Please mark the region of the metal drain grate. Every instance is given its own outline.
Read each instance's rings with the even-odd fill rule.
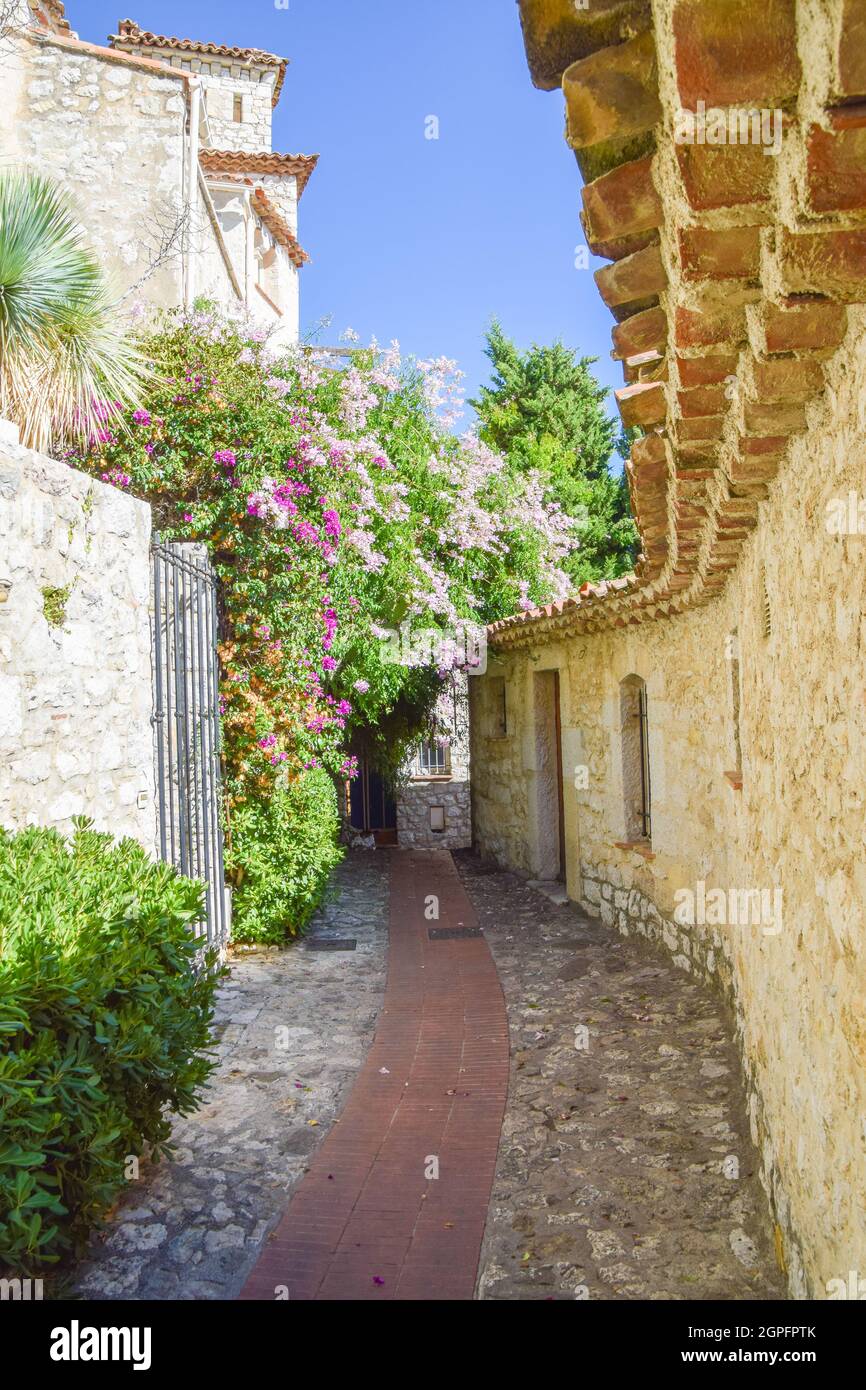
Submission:
[[[478,928],[456,927],[458,928],[430,928],[428,934],[430,941],[459,939],[482,938],[484,933]]]
[[[317,951],[355,951],[357,942],[355,938],[337,938],[315,937],[307,940],[305,944],[307,949]]]

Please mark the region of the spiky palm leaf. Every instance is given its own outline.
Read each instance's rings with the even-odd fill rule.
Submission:
[[[97,435],[105,420],[103,402],[133,405],[146,370],[143,360],[124,332],[97,259],[86,244],[72,209],[60,191],[46,178],[27,172],[0,171],[0,415],[15,421],[21,429],[22,442],[36,450]]]

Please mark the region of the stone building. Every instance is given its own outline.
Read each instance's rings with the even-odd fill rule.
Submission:
[[[299,272],[309,258],[298,240],[298,205],[319,157],[273,152],[272,116],[285,80],[287,59],[262,51],[154,34],[125,19],[104,48],[83,42],[71,31],[62,0],[20,0],[16,26],[5,36],[0,53],[0,164],[27,167],[52,176],[70,192],[88,237],[113,275],[121,302],[130,307],[137,299],[162,307],[189,306],[202,296],[223,308],[245,310],[271,332],[275,344],[294,344],[299,334]]]
[[[360,775],[345,784],[343,791],[343,811],[346,836],[350,841],[361,837],[379,844],[397,844],[404,848],[453,849],[468,848],[472,844],[468,676],[455,674],[441,693],[428,734],[419,739],[394,785],[380,771],[362,743],[355,748]]]
[[[778,1258],[795,1296],[825,1297],[829,1281],[866,1267],[866,754],[866,613],[866,4],[859,0],[609,0],[520,0],[527,53],[535,85],[565,92],[568,137],[583,175],[583,225],[590,250],[611,262],[594,277],[614,317],[613,356],[623,362],[626,384],[617,394],[624,423],[642,427],[627,468],[643,551],[634,574],[493,626],[487,673],[472,684],[473,815],[479,848],[531,876],[564,881],[569,896],[621,934],[638,933],[664,944],[682,970],[713,980],[733,1005],[763,1178],[774,1212]]]

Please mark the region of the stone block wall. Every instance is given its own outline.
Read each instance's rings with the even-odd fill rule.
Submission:
[[[777,1245],[795,1297],[826,1297],[829,1281],[866,1267],[866,874],[863,852],[866,811],[866,622],[863,599],[866,564],[866,311],[851,307],[849,335],[827,367],[827,391],[808,406],[808,423],[758,507],[758,519],[721,594],[703,607],[626,627],[540,639],[535,646],[494,652],[487,674],[473,682],[473,794],[476,843],[481,850],[518,869],[534,872],[538,849],[533,680],[544,669],[560,671],[568,895],[616,930],[654,938],[670,952],[677,967],[713,982],[733,1005],[749,1095],[751,1121],[777,1229]],[[653,831],[649,842],[628,841],[620,711],[621,683],[632,675],[646,682]],[[501,737],[490,719],[493,681],[506,680],[507,730]],[[764,894],[758,915],[734,919],[733,903]],[[737,660],[739,700],[733,699],[733,659]]]
[[[51,36],[20,38],[0,56],[4,82],[0,98],[0,161],[29,167],[58,180],[73,198],[89,240],[121,293],[137,283],[154,259],[160,235],[181,215],[185,200],[186,104],[183,79],[169,70],[163,75],[81,48],[70,47]],[[183,302],[182,263],[179,254],[156,271],[148,283],[146,299],[167,307]]]
[[[275,74],[273,70],[259,71],[216,59],[198,58],[184,59],[182,64],[200,77],[204,90],[208,143],[212,148],[223,150],[270,151],[272,147],[272,108]],[[170,60],[174,66],[181,66],[181,59],[177,56],[160,53],[160,61]],[[235,97],[240,98],[241,121],[235,119]]]
[[[134,838],[154,852],[157,834],[153,758],[149,543],[151,527],[149,506],[45,456],[17,447],[11,427],[3,425],[0,434],[0,825],[17,828],[30,824],[50,825],[67,832],[75,814],[90,815],[98,828]]]
[[[398,843],[404,848],[456,849],[470,847],[472,842],[470,789],[468,780],[426,780],[416,777],[402,789],[397,802]],[[444,808],[445,831],[431,830],[431,810],[434,806]]]
[[[440,699],[437,712],[439,727],[448,739],[450,750],[450,777],[426,777],[419,773],[415,763],[407,769],[408,777],[397,795],[397,820],[398,842],[402,848],[454,849],[471,847],[472,841],[472,813],[470,783],[470,761],[468,677],[456,677],[454,689]],[[431,808],[443,808],[445,830],[433,830],[431,824]]]

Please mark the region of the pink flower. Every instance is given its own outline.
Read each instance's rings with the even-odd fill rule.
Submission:
[[[333,671],[337,669],[337,662],[333,657],[325,656],[322,661],[322,668],[326,671]]]
[[[361,694],[367,693],[370,689],[370,685],[368,681],[364,679],[359,679],[354,682],[353,688]]]
[[[130,476],[116,468],[113,468],[107,472],[101,473],[102,480],[113,485],[122,488],[130,487],[131,480]]]
[[[148,411],[144,409],[138,409],[133,414],[133,420],[136,424],[147,425],[151,424],[151,417]]]

